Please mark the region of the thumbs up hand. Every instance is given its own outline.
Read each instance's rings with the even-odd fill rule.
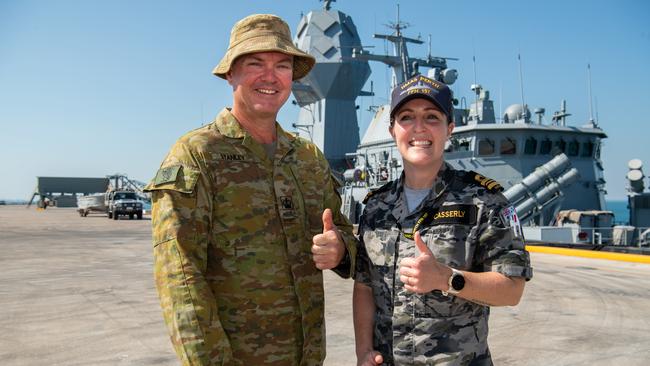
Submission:
[[[445,290],[449,287],[447,282],[452,273],[451,269],[447,266],[437,261],[434,255],[423,241],[418,231],[414,235],[415,244],[421,254],[413,258],[404,258],[400,263],[400,279],[404,284],[404,286],[407,290],[418,293],[426,293],[435,290]]]
[[[314,236],[311,250],[313,255],[313,260],[317,268],[323,270],[335,268],[340,262],[344,256],[346,249],[340,234],[334,223],[331,209],[328,208],[323,211],[322,219],[323,223],[323,233]]]

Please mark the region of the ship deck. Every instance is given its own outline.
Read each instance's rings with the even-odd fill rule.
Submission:
[[[94,214],[82,219],[74,209],[50,208],[40,211],[22,206],[0,206],[0,305],[3,315],[0,319],[0,364],[16,366],[41,364],[62,365],[178,365],[166,333],[153,284],[149,220],[108,220],[105,215]],[[646,365],[650,355],[650,264],[577,257],[533,252],[531,256],[535,273],[519,306],[492,309],[489,342],[496,365]],[[352,282],[340,279],[327,270],[325,277],[328,365],[355,365],[351,302]]]

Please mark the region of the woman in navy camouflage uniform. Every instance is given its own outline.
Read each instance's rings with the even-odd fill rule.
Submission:
[[[354,320],[358,365],[492,365],[492,360],[487,343],[489,306],[516,305],[521,298],[526,280],[532,278],[532,270],[515,211],[501,192],[501,187],[495,182],[474,172],[455,170],[444,162],[444,146],[454,127],[452,93],[447,86],[434,80],[418,75],[397,86],[392,92],[390,132],[403,158],[404,171],[400,178],[369,194],[359,228],[361,242],[357,257],[357,270],[354,289]]]

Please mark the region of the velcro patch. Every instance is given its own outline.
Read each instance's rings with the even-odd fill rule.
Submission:
[[[519,219],[514,206],[510,206],[505,208],[500,212],[500,216],[505,225],[510,228],[513,234],[514,238],[523,238],[522,230]]]
[[[181,167],[180,165],[174,165],[176,166],[171,166],[160,169],[157,173],[154,179],[154,185],[158,185],[166,183],[175,182]]]
[[[432,225],[445,224],[451,224],[474,225],[477,221],[477,207],[473,205],[450,205],[448,206],[443,206],[434,214],[433,218]]]

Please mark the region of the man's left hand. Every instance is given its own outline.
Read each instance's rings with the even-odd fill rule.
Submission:
[[[323,270],[335,268],[340,262],[344,256],[346,249],[340,234],[333,221],[332,213],[331,209],[328,208],[323,211],[322,219],[323,223],[323,233],[314,236],[311,250],[313,255],[313,260],[317,268]]]

